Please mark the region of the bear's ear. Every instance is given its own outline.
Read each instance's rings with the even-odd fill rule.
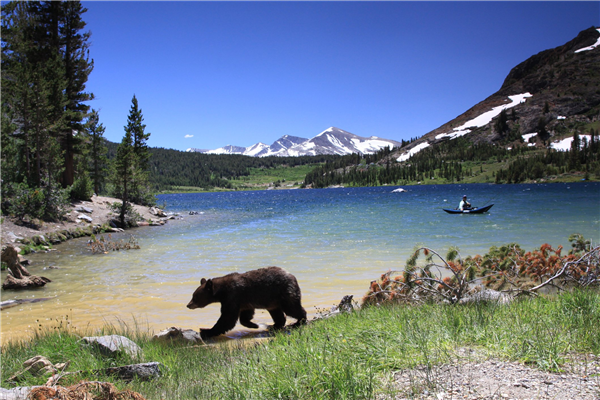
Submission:
[[[201,285],[205,284],[206,280],[205,278],[202,278],[200,282]]]
[[[213,283],[212,279],[207,279],[209,280],[205,280],[205,289],[210,291],[211,293],[213,290]]]

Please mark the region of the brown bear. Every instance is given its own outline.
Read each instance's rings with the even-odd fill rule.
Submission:
[[[234,328],[238,319],[243,326],[250,328],[259,328],[252,320],[256,308],[268,310],[274,322],[274,328],[278,329],[285,327],[287,315],[297,320],[294,326],[304,323],[306,319],[306,312],[301,303],[301,292],[295,276],[278,267],[267,267],[242,273],[232,273],[224,276],[211,279],[201,279],[201,285],[194,291],[192,299],[187,306],[191,309],[202,308],[212,303],[221,302],[221,315],[216,324],[210,329],[201,329],[201,337],[205,339],[222,334]]]

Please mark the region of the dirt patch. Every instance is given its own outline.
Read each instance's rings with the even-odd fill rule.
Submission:
[[[470,349],[461,349],[456,362],[427,368],[426,366],[409,370],[398,371],[394,376],[393,386],[399,390],[395,399],[439,400],[446,399],[497,400],[509,399],[568,400],[585,400],[600,399],[600,357],[590,354],[575,354],[567,357],[560,373],[545,372],[530,366],[515,362],[504,361],[496,358],[487,358]]]
[[[74,202],[69,206],[65,220],[58,222],[44,222],[35,227],[20,224],[13,218],[5,217],[1,224],[1,243],[3,247],[16,242],[21,238],[31,238],[37,235],[46,235],[50,233],[66,230],[73,230],[90,226],[103,225],[114,219],[118,219],[118,215],[113,212],[110,207],[110,204],[121,201],[115,198],[100,196],[93,196],[90,201],[86,201]],[[161,223],[162,219],[150,211],[150,207],[138,205],[133,205],[136,212],[141,216],[143,220],[142,224],[157,224]],[[82,211],[85,209],[92,212]]]

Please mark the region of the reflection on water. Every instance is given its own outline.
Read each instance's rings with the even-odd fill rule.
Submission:
[[[118,323],[140,324],[156,331],[173,326],[196,329],[214,325],[220,313],[218,304],[191,311],[185,307],[202,277],[211,277],[273,265],[281,266],[297,276],[303,295],[303,304],[311,318],[320,309],[328,309],[349,293],[360,299],[371,281],[390,269],[400,270],[416,244],[423,244],[445,253],[450,246],[458,246],[464,256],[487,252],[490,246],[517,242],[527,249],[538,247],[543,243],[568,247],[567,235],[578,232],[598,243],[600,239],[600,184],[581,183],[566,185],[446,185],[408,188],[406,193],[391,193],[394,187],[340,189],[240,192],[159,196],[159,203],[167,202],[167,211],[181,212],[185,219],[173,221],[162,227],[144,227],[111,236],[115,240],[134,234],[142,249],[93,256],[86,248],[87,238],[75,239],[54,247],[56,251],[31,256],[30,273],[49,277],[53,282],[43,288],[18,292],[2,292],[2,299],[54,297],[48,301],[18,306],[1,311],[2,340],[36,329],[39,321],[46,327],[66,317],[80,329]],[[490,213],[482,215],[452,215],[444,213],[441,208],[455,208],[464,193],[474,205],[495,204]],[[270,315],[258,310],[255,319],[258,323],[271,324]],[[229,336],[244,335],[246,331],[239,327]],[[189,211],[200,211],[201,215],[187,215]]]

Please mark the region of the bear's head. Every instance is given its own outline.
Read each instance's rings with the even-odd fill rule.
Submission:
[[[201,280],[201,285],[197,288],[193,294],[192,299],[186,307],[190,309],[203,308],[212,303],[216,302],[217,300],[214,295],[213,281],[210,279],[207,280],[203,278]]]

